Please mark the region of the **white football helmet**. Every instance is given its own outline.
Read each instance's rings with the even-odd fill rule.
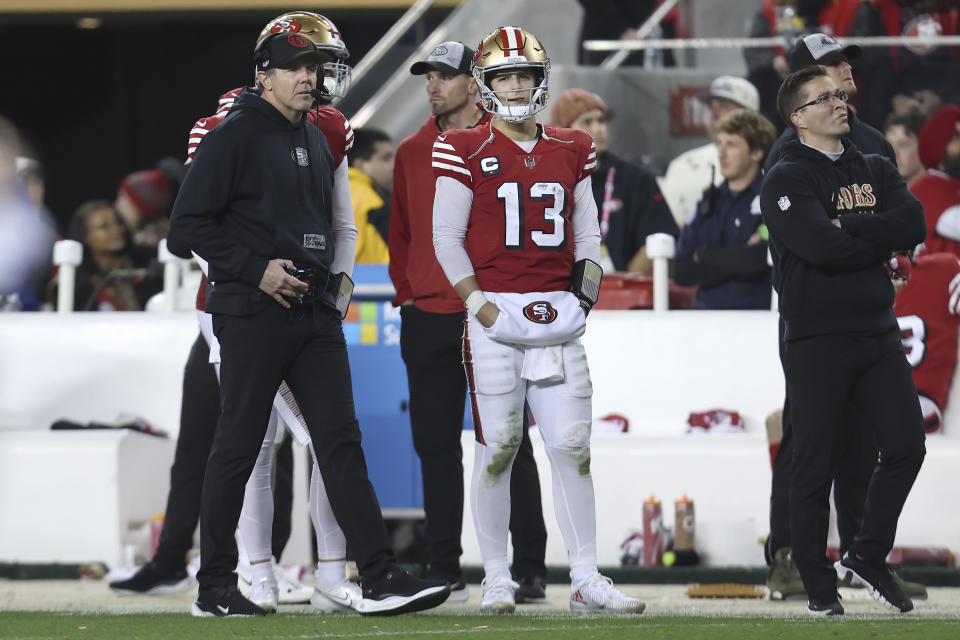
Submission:
[[[494,30],[481,41],[473,59],[472,73],[480,89],[481,102],[485,110],[509,122],[518,122],[526,120],[547,106],[550,62],[542,43],[531,33],[517,26],[505,26]],[[533,88],[501,91],[500,94],[514,94],[525,91],[529,94],[528,104],[518,105],[504,104],[490,86],[490,81],[498,72],[530,68],[534,72],[537,82]]]
[[[299,33],[312,41],[318,50],[330,54],[331,60],[324,63],[323,85],[332,97],[342,98],[349,89],[352,67],[344,62],[350,56],[339,31],[332,21],[317,13],[306,11],[294,11],[279,16],[268,23],[261,32],[257,40],[257,48],[268,36],[278,33]]]

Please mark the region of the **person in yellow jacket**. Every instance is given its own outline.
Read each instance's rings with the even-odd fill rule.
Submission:
[[[385,132],[373,128],[359,128],[354,130],[354,144],[348,155],[349,166],[348,177],[357,230],[356,263],[387,264],[389,260],[387,243],[395,150],[392,141]]]

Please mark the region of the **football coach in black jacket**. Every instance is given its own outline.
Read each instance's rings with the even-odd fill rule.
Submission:
[[[908,259],[891,254],[910,249],[925,238],[923,211],[890,161],[880,156],[861,154],[846,136],[849,130],[846,95],[820,66],[811,66],[789,75],[777,95],[780,114],[798,133],[798,140],[785,145],[781,159],[764,179],[760,206],[771,237],[781,317],[785,325],[783,362],[793,423],[794,452],[790,499],[790,527],[794,558],[806,587],[811,613],[840,614],[835,571],[825,555],[829,509],[829,492],[843,430],[853,427],[845,422],[845,410],[851,406],[870,424],[880,456],[868,490],[861,528],[841,562],[867,584],[871,594],[905,612],[913,607],[884,562],[893,544],[899,515],[925,456],[923,422],[909,366],[905,359],[893,310],[894,293],[889,272],[908,269]]]
[[[221,349],[221,413],[205,474],[201,507],[201,567],[198,573],[199,593],[192,612],[199,616],[263,615],[264,611],[244,598],[236,589],[237,548],[234,538],[247,481],[262,443],[272,402],[281,381],[285,380],[297,399],[309,429],[331,505],[360,569],[363,591],[360,613],[387,614],[425,609],[440,604],[449,594],[448,584],[417,579],[399,569],[365,465],[341,320],[349,295],[356,231],[352,220],[333,220],[332,208],[333,160],[323,135],[304,119],[318,85],[317,70],[324,59],[309,39],[295,33],[277,33],[262,41],[255,52],[258,91],[244,90],[227,117],[200,146],[174,206],[168,240],[171,250],[180,254],[192,251],[208,261],[211,285],[206,302]]]

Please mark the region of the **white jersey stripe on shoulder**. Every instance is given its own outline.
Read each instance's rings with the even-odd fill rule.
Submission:
[[[188,140],[188,144],[193,145],[198,145],[204,139],[201,137],[190,137]]]
[[[471,172],[463,168],[455,166],[440,162],[433,162],[432,167],[444,169],[452,171],[466,175],[471,178],[472,182],[472,177]]]
[[[344,121],[344,129],[346,130],[351,128],[351,126],[349,120],[345,118]]]
[[[458,156],[450,154],[442,153],[435,151],[432,154],[433,159],[437,159],[448,160],[456,162],[460,164],[465,164],[465,162]]]
[[[591,152],[587,157],[588,160],[597,158],[596,157],[596,153],[595,152]]]
[[[190,130],[190,135],[198,135],[202,137],[206,135],[210,130],[205,128],[196,127]]]
[[[354,143],[355,142],[351,139],[349,139],[349,140],[345,146],[345,151],[349,151],[352,147]]]
[[[597,165],[596,161],[584,165],[583,170],[587,170],[595,168]]]
[[[432,147],[439,149],[444,149],[454,151],[456,150],[454,146],[446,143],[438,142],[434,142]]]

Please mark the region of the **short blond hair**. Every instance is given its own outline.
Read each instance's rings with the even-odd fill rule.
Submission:
[[[763,152],[763,157],[760,162],[762,166],[777,137],[775,128],[767,118],[756,112],[745,109],[739,109],[728,113],[719,119],[715,126],[717,132],[722,132],[732,135],[739,135],[746,141],[751,151],[759,150]]]

